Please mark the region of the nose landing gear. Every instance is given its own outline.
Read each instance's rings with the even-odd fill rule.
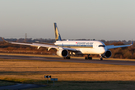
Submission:
[[[100,60],[102,61],[103,59],[101,56]]]

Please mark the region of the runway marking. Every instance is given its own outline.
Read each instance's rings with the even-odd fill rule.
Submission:
[[[31,56],[22,56],[8,55],[0,55],[0,58],[7,59],[15,59],[30,60],[34,60],[47,61],[62,62],[69,62],[84,63],[91,63],[102,64],[106,64],[121,65],[131,65],[135,66],[135,61],[127,61],[123,60],[125,61],[119,60],[105,60],[101,61],[96,59],[92,60],[78,59],[77,58],[75,59],[76,58],[70,59],[66,59],[51,57],[45,57]]]

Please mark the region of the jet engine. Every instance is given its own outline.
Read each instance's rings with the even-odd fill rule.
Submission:
[[[108,58],[111,57],[112,54],[110,50],[106,51],[104,54],[100,55],[104,58]]]
[[[61,49],[57,51],[56,54],[61,57],[67,57],[69,54],[67,50]]]

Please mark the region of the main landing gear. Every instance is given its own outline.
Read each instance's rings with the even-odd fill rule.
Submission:
[[[92,57],[88,57],[91,55],[89,53],[86,58],[85,56],[85,60],[92,60]],[[102,62],[103,58],[103,57],[101,57],[100,59]]]
[[[92,57],[88,57],[91,55],[89,53],[87,57],[85,57],[85,60],[92,60]]]
[[[66,57],[63,58],[65,59],[70,59],[70,56]]]

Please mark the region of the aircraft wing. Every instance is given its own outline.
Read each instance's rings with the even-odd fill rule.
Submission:
[[[57,50],[58,47],[54,45],[45,44],[33,43],[22,43],[14,42],[10,42],[8,43],[14,44],[25,45],[39,47],[37,48],[43,47],[52,48],[56,48]]]
[[[22,43],[14,42],[10,42],[8,43],[14,44],[25,45],[38,47],[39,50],[40,47],[44,47],[48,48],[48,52],[51,48],[54,48],[58,50],[61,49],[63,49],[74,52],[78,52],[79,50],[72,48],[61,47],[54,45],[45,44],[33,43]]]
[[[127,47],[133,45],[133,41],[132,44],[128,45],[120,45],[116,46],[112,45],[107,45],[106,48],[109,49],[119,48],[123,47]]]

